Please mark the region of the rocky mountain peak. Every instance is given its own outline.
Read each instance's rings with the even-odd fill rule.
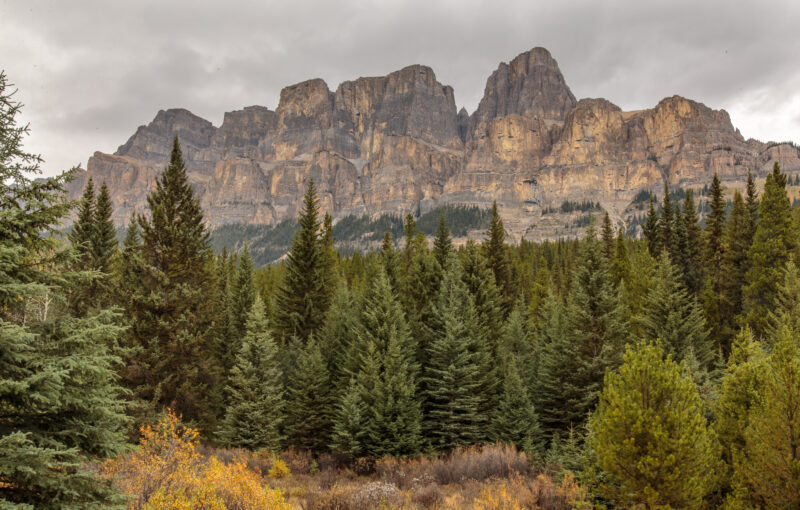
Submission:
[[[118,148],[114,155],[125,156],[141,159],[160,159],[168,156],[172,146],[172,140],[175,135],[179,136],[185,152],[195,151],[209,146],[216,129],[210,122],[194,114],[188,110],[179,108],[160,110],[152,121],[145,126],[140,126],[132,137],[123,145]]]

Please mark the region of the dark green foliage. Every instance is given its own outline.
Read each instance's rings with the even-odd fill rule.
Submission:
[[[244,335],[251,310],[256,298],[253,280],[253,261],[250,255],[249,247],[246,243],[239,259],[239,266],[234,276],[232,273],[230,292],[228,340],[231,349],[234,356],[238,353],[241,347],[241,340]]]
[[[608,212],[605,212],[601,229],[601,238],[603,242],[603,248],[604,254],[609,262],[610,263],[614,256],[615,252],[615,247],[614,230]]]
[[[251,309],[246,326],[246,332],[228,379],[228,387],[229,403],[218,436],[223,443],[230,446],[247,448],[251,450],[265,450],[278,451],[281,438],[279,431],[283,416],[283,403],[279,368],[277,362],[277,347],[270,333],[262,301],[257,299]]]
[[[390,283],[393,289],[397,292],[402,291],[402,278],[400,262],[400,256],[395,249],[393,238],[390,232],[386,232],[384,238],[381,248],[381,261]]]
[[[494,274],[496,284],[500,290],[503,298],[501,304],[503,309],[505,315],[510,311],[516,292],[515,282],[513,280],[512,269],[509,258],[508,250],[505,241],[505,231],[502,220],[499,215],[496,202],[494,202],[492,209],[492,218],[489,228],[486,233],[487,238],[483,245],[484,252],[489,266]]]
[[[354,312],[360,308],[356,298],[344,282],[339,282],[330,307],[325,324],[319,335],[321,348],[325,355],[327,367],[332,383],[339,394],[345,390],[351,378],[358,371],[358,358],[352,352],[359,324],[359,316]]]
[[[527,389],[519,373],[516,363],[512,360],[508,362],[505,368],[500,398],[490,424],[493,440],[513,444],[521,450],[531,455],[535,455],[540,450],[542,443],[542,435],[537,416]]]
[[[78,266],[83,269],[89,269],[91,266],[91,260],[93,231],[95,220],[95,198],[93,181],[90,176],[87,182],[77,208],[77,218],[68,236],[70,243],[79,255],[77,262]]]
[[[725,237],[725,251],[723,261],[726,276],[723,282],[721,302],[721,325],[720,329],[723,353],[727,355],[730,351],[730,343],[736,332],[736,321],[742,311],[743,305],[742,289],[746,282],[746,275],[748,268],[747,254],[752,244],[751,216],[741,194],[736,190],[734,197],[732,210],[726,226]]]
[[[434,257],[441,268],[445,268],[448,260],[453,252],[452,240],[448,229],[444,213],[442,212],[440,216],[438,229],[433,244],[433,251]]]
[[[187,421],[196,423],[205,433],[211,434],[216,428],[216,418],[221,409],[220,378],[215,339],[211,336],[212,302],[208,298],[214,282],[212,255],[201,207],[188,181],[180,146],[175,138],[169,164],[157,181],[155,190],[148,195],[149,218],[138,216],[138,226],[141,230],[141,246],[134,250],[128,245],[129,256],[123,256],[123,260],[136,265],[122,268],[122,273],[136,276],[127,283],[129,293],[127,313],[133,324],[130,333],[130,347],[137,350],[132,360],[128,383],[142,401],[171,407]]]
[[[652,256],[657,256],[660,250],[659,221],[653,198],[651,196],[646,223],[643,226],[643,235],[647,243],[649,251]]]
[[[6,75],[0,71],[0,453],[0,508],[121,508],[124,502],[115,492],[109,481],[101,480],[88,466],[89,459],[115,454],[124,448],[124,430],[126,423],[117,373],[119,366],[116,343],[122,331],[117,315],[106,309],[79,319],[59,311],[57,305],[85,279],[72,271],[76,266],[76,252],[63,246],[55,235],[56,230],[73,205],[65,200],[65,185],[72,176],[71,171],[52,178],[33,180],[29,176],[39,174],[40,157],[23,151],[23,140],[29,129],[15,124],[22,105],[13,101]]]
[[[748,251],[746,285],[743,290],[743,319],[753,330],[757,337],[765,334],[768,326],[768,313],[774,306],[784,269],[796,242],[791,227],[791,212],[785,188],[786,178],[776,162],[772,173],[767,176],[764,193],[759,208],[759,219],[753,242]]]
[[[702,233],[692,190],[687,190],[685,196],[682,221],[685,234],[685,241],[679,253],[681,275],[685,286],[691,294],[698,295],[702,289],[703,279],[702,251],[703,247]]]
[[[347,455],[353,458],[362,456],[364,452],[363,439],[366,432],[365,428],[366,410],[361,398],[361,390],[354,377],[343,392],[334,414],[333,427],[330,448],[334,451]]]
[[[275,327],[279,338],[285,343],[292,336],[304,341],[314,332],[321,328],[329,303],[330,292],[325,288],[325,278],[326,265],[320,240],[320,230],[318,201],[313,181],[311,180],[304,198],[304,204],[299,219],[300,229],[295,236],[292,248],[287,257],[284,280],[276,297]]]
[[[558,208],[546,207],[542,209],[542,215],[553,214],[559,212],[565,214],[576,212],[598,211],[602,210],[600,203],[591,201],[584,201],[581,202],[565,200]]]
[[[92,248],[91,257],[93,269],[105,274],[110,274],[112,271],[112,263],[118,250],[118,244],[116,236],[116,229],[113,222],[112,217],[113,212],[109,192],[105,182],[103,182],[95,204],[94,221],[91,246]]]
[[[690,295],[680,280],[677,268],[671,262],[667,254],[662,251],[651,288],[647,295],[643,308],[643,314],[637,320],[641,337],[651,342],[661,341],[665,351],[678,361],[682,361],[691,352],[696,358],[703,369],[710,369],[717,351],[710,343],[702,310],[695,297]]]
[[[487,418],[481,411],[487,404],[487,375],[490,369],[488,355],[478,334],[478,318],[471,298],[460,276],[460,269],[457,259],[452,259],[446,272],[432,312],[428,334],[430,339],[423,368],[424,397],[424,430],[433,447],[440,450],[448,450],[460,445],[476,444],[486,437],[485,423]]]
[[[493,353],[501,331],[503,322],[500,292],[494,280],[494,275],[481,251],[476,243],[471,239],[460,253],[460,259],[462,270],[462,279],[473,299],[481,327],[491,347]]]
[[[660,249],[667,251],[673,259],[677,250],[676,221],[676,217],[680,217],[680,211],[675,209],[673,205],[669,188],[665,180],[664,187],[664,196],[658,226],[659,245]]]
[[[547,333],[539,333],[542,348],[537,388],[537,405],[545,431],[550,435],[555,431],[565,432],[571,425],[577,425],[583,422],[589,410],[593,408],[602,385],[602,373],[619,365],[622,350],[628,338],[628,328],[618,294],[608,276],[608,268],[600,243],[595,237],[594,231],[590,227],[582,244],[579,266],[574,274],[572,288],[563,317],[563,325],[558,324],[560,314],[555,313],[545,326]]]
[[[707,279],[703,294],[704,307],[713,338],[721,338],[722,319],[721,298],[724,279],[723,260],[725,248],[724,241],[724,229],[726,217],[725,204],[720,182],[715,173],[711,187],[710,213],[706,216],[705,241],[705,246],[703,254]]]
[[[324,357],[317,341],[311,336],[297,357],[296,366],[292,371],[292,377],[288,381],[286,391],[285,431],[289,445],[301,449],[307,449],[317,452],[323,451],[327,448],[332,427],[333,401],[329,375]]]

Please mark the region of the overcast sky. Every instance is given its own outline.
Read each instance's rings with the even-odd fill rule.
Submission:
[[[25,148],[43,155],[48,174],[85,162],[94,151],[112,152],[160,109],[184,107],[219,126],[224,112],[255,104],[276,108],[281,87],[311,78],[323,78],[332,90],[343,80],[385,74],[414,63],[432,66],[440,82],[454,86],[457,105],[473,112],[482,96],[487,76],[500,64],[537,45],[551,51],[576,97],[604,97],[626,110],[652,107],[663,97],[679,94],[728,111],[745,138],[800,141],[800,4],[797,0],[744,2],[735,0],[649,1],[478,1],[400,0],[236,1],[0,0],[0,66],[19,90],[19,98],[25,103],[24,118],[33,129]]]

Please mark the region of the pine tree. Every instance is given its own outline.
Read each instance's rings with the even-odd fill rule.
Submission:
[[[800,425],[800,353],[795,333],[784,327],[777,335],[774,348],[767,361],[763,375],[762,398],[750,409],[747,426],[744,432],[744,445],[741,456],[734,458],[735,477],[746,491],[749,506],[760,508],[797,508],[800,504]]]
[[[576,426],[582,423],[595,404],[602,385],[602,375],[606,370],[615,368],[621,361],[620,356],[629,334],[621,301],[608,276],[607,264],[591,225],[581,245],[580,264],[573,277],[572,291],[569,297],[564,318],[563,333],[544,344],[540,362],[537,405],[545,432],[566,431],[571,424]]]
[[[146,372],[142,378],[143,384],[133,389],[140,399],[172,408],[190,422],[195,422],[204,433],[211,434],[216,430],[216,417],[222,401],[216,391],[220,373],[216,351],[215,339],[211,337],[212,304],[207,295],[212,291],[213,279],[212,253],[202,210],[189,182],[179,143],[175,137],[169,163],[156,183],[156,188],[147,197],[150,212],[149,219],[142,216],[138,218],[142,241],[140,250],[142,266],[136,278],[127,283],[133,296],[128,314],[134,325],[132,346],[140,350],[132,363]]]
[[[490,425],[493,440],[505,443],[513,444],[519,449],[530,455],[534,455],[541,451],[543,440],[538,418],[528,392],[515,363],[512,359],[506,366],[503,381],[501,395]]]
[[[647,246],[651,256],[656,257],[660,251],[661,247],[659,229],[659,221],[658,214],[655,207],[653,198],[651,196],[646,222],[643,226],[643,234],[647,244]]]
[[[624,362],[619,371],[607,373],[598,408],[589,421],[591,444],[598,466],[606,475],[600,486],[601,494],[623,508],[702,508],[704,496],[710,491],[716,462],[712,435],[707,429],[702,404],[695,384],[668,355],[664,361],[664,353],[657,345],[642,343],[626,350]]]
[[[436,450],[448,450],[460,445],[467,445],[479,442],[485,437],[485,415],[481,411],[486,405],[487,377],[489,366],[487,353],[483,350],[480,337],[475,334],[477,330],[477,314],[469,294],[460,277],[460,269],[457,259],[453,258],[449,264],[434,306],[428,334],[431,340],[426,350],[426,362],[423,367],[424,425],[425,435]]]
[[[330,379],[324,358],[319,345],[312,335],[302,349],[297,359],[297,365],[293,372],[293,376],[288,382],[286,393],[285,433],[289,444],[302,450],[308,449],[317,452],[324,451],[328,445],[332,426],[333,404],[330,388]]]
[[[91,243],[91,252],[92,268],[107,275],[112,272],[112,262],[118,251],[118,244],[116,236],[116,230],[112,218],[113,211],[109,193],[106,183],[103,181],[95,206]]]
[[[711,366],[717,351],[710,343],[702,310],[694,297],[689,295],[679,278],[677,268],[671,263],[667,254],[663,252],[659,258],[654,280],[654,285],[648,294],[643,307],[643,315],[637,319],[642,338],[652,342],[661,341],[665,351],[678,361],[682,361],[691,351],[702,368],[708,370]]]
[[[284,343],[294,335],[304,342],[311,334],[321,328],[329,305],[329,295],[325,285],[323,254],[320,245],[320,230],[318,201],[313,180],[310,180],[299,219],[300,228],[295,236],[292,247],[287,256],[285,276],[276,297],[275,326],[278,336]]]
[[[627,246],[622,228],[620,228],[615,241],[614,254],[610,264],[610,277],[613,284],[618,287],[628,280],[631,267]]]
[[[671,195],[666,179],[664,185],[664,194],[661,215],[659,222],[659,245],[662,250],[666,250],[673,259],[676,252],[676,219],[679,215],[674,209],[672,202]],[[658,257],[654,253],[653,257]]]
[[[800,336],[800,271],[794,261],[790,260],[787,264],[782,281],[779,285],[774,309],[768,312],[769,325],[767,329],[767,344],[772,339],[776,337],[777,333],[784,327]]]
[[[354,353],[354,346],[359,323],[359,317],[354,311],[360,308],[357,297],[348,288],[346,282],[340,281],[332,301],[325,324],[319,335],[321,348],[325,355],[327,367],[336,394],[340,395],[346,390],[351,378],[358,370],[358,358]]]
[[[711,333],[712,338],[719,340],[722,336],[722,316],[723,312],[721,299],[725,277],[723,270],[725,211],[725,203],[719,179],[715,172],[711,188],[710,212],[706,218],[704,259],[705,271],[707,278],[702,293],[703,305]]]
[[[321,266],[321,275],[325,297],[325,303],[327,307],[336,291],[338,278],[336,270],[338,259],[338,252],[334,246],[335,240],[333,236],[333,221],[331,215],[326,212],[323,218],[321,233],[320,246],[322,263]]]
[[[505,316],[509,312],[516,297],[515,285],[512,275],[512,270],[508,252],[505,242],[505,231],[502,220],[499,215],[496,201],[493,202],[491,223],[486,233],[487,238],[483,245],[487,261],[494,274],[495,281],[501,293],[501,303]]]
[[[126,423],[117,373],[119,365],[115,344],[121,333],[118,316],[105,309],[83,319],[56,313],[50,303],[60,301],[78,280],[75,272],[75,251],[63,247],[56,235],[59,224],[68,214],[73,204],[65,200],[65,185],[74,175],[73,170],[54,177],[34,180],[28,176],[40,173],[41,157],[23,151],[23,138],[29,134],[28,126],[18,126],[15,119],[22,105],[15,102],[5,74],[0,71],[0,453],[0,507],[53,509],[94,507],[123,508],[125,500],[117,495],[110,481],[102,479],[88,466],[92,459],[116,454],[124,449],[124,430]]]
[[[393,239],[391,233],[387,231],[384,236],[381,248],[381,261],[384,269],[389,279],[390,284],[395,291],[399,292],[403,289],[401,280],[402,276],[400,264],[400,256],[395,249]]]
[[[472,296],[479,319],[481,327],[485,333],[488,342],[494,353],[502,328],[502,313],[500,292],[496,285],[493,273],[481,251],[473,240],[469,240],[461,253],[462,280]]]
[[[536,271],[535,278],[531,292],[528,298],[529,306],[529,315],[533,318],[534,322],[538,322],[539,313],[548,295],[552,290],[553,284],[550,270],[544,257],[540,256],[536,266]]]
[[[443,209],[440,213],[438,228],[437,233],[434,239],[433,248],[434,257],[439,264],[440,267],[444,270],[449,259],[454,250],[453,251],[452,240],[447,225]]]
[[[249,314],[246,326],[246,333],[230,374],[228,384],[229,404],[218,435],[225,445],[246,448],[252,450],[263,450],[278,451],[282,439],[279,432],[282,423],[283,405],[279,368],[277,362],[277,347],[270,333],[263,304],[259,298],[254,303]]]
[[[746,195],[745,199],[750,220],[749,226],[750,230],[750,238],[755,235],[756,226],[758,222],[759,202],[755,182],[752,174],[748,169],[748,174],[746,188]]]
[[[768,323],[768,313],[774,305],[781,277],[795,243],[792,237],[790,204],[785,190],[786,178],[776,161],[772,173],[767,176],[764,193],[759,208],[759,219],[753,242],[748,252],[748,269],[746,275],[746,284],[743,290],[743,316],[745,321],[753,330],[757,337],[766,334]]]

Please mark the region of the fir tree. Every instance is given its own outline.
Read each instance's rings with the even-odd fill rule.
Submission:
[[[664,194],[662,206],[661,216],[659,220],[659,245],[661,250],[665,250],[674,258],[676,251],[676,217],[680,216],[674,209],[672,202],[671,196],[667,181],[665,179],[664,188]],[[658,255],[653,254],[654,258]]]
[[[723,259],[724,269],[726,276],[722,288],[723,294],[721,298],[721,325],[720,329],[723,353],[730,353],[730,343],[736,331],[736,321],[742,310],[742,290],[746,282],[747,262],[747,255],[752,242],[750,226],[750,217],[744,201],[740,193],[735,191],[731,213],[726,226],[725,237],[725,251]]]
[[[343,393],[340,401],[337,405],[334,417],[330,448],[334,451],[356,458],[364,454],[363,439],[365,432],[365,419],[366,411],[361,400],[361,390],[354,377]]]
[[[322,263],[321,266],[321,275],[325,297],[325,303],[327,307],[336,291],[338,276],[336,272],[336,268],[338,259],[338,252],[334,246],[335,240],[333,236],[333,230],[332,217],[326,212],[323,218],[321,233],[320,246]]]
[[[92,268],[102,273],[107,275],[112,272],[112,262],[118,250],[118,244],[116,236],[116,230],[112,218],[113,211],[109,193],[106,183],[104,181],[96,200],[91,242],[91,252]]]
[[[295,236],[292,247],[287,256],[285,276],[276,297],[275,325],[278,336],[285,343],[292,335],[304,341],[314,332],[319,330],[322,326],[329,303],[329,295],[325,285],[323,254],[320,245],[320,230],[318,201],[313,180],[310,180],[299,219],[300,228]]]
[[[317,452],[324,451],[328,444],[332,425],[333,404],[330,392],[330,379],[324,358],[319,345],[312,335],[299,354],[296,367],[286,389],[285,431],[289,444],[300,449],[307,449]]]
[[[790,260],[787,264],[782,281],[779,285],[774,309],[768,312],[769,324],[767,330],[767,342],[773,339],[782,328],[786,328],[800,336],[800,271],[794,261]]]
[[[557,430],[566,431],[570,425],[582,424],[589,410],[593,408],[602,385],[602,374],[608,369],[612,369],[619,365],[621,351],[628,338],[629,332],[618,293],[609,280],[607,266],[600,244],[595,237],[594,230],[590,227],[581,245],[580,265],[574,274],[572,288],[564,317],[563,333],[544,344],[540,362],[538,390],[538,408],[545,431],[549,434]]]
[[[628,280],[631,267],[627,246],[622,228],[620,228],[615,241],[614,254],[609,267],[611,281],[618,287]]]
[[[785,190],[786,180],[785,174],[781,173],[779,165],[775,163],[773,172],[767,176],[764,193],[759,208],[759,219],[753,242],[748,252],[748,269],[746,275],[746,284],[743,290],[743,319],[753,330],[756,335],[760,336],[766,334],[768,323],[768,313],[774,306],[781,277],[795,243],[792,237],[790,204]]]
[[[515,362],[512,360],[506,365],[500,398],[490,424],[493,440],[505,443],[513,444],[519,449],[533,456],[540,451],[543,440],[538,418],[525,385],[520,375]]]
[[[657,345],[642,343],[635,347],[626,349],[625,360],[618,372],[608,372],[597,410],[590,418],[591,446],[599,467],[606,475],[600,486],[601,494],[623,508],[702,508],[704,496],[710,491],[715,467],[713,436],[707,429],[701,401],[695,384],[668,355],[664,361],[664,353]]]
[[[358,357],[353,354],[356,336],[359,325],[359,316],[353,311],[359,309],[358,299],[348,288],[346,282],[340,281],[332,301],[325,324],[319,335],[321,348],[325,355],[327,367],[332,383],[338,395],[345,391],[351,378],[358,370]]]
[[[473,240],[469,240],[461,253],[462,280],[472,296],[482,329],[487,337],[489,343],[494,353],[502,328],[502,313],[500,292],[496,285],[493,273],[481,251]]]
[[[702,232],[700,226],[696,207],[694,201],[692,190],[687,190],[684,202],[682,222],[683,221],[686,234],[685,250],[681,257],[683,264],[681,268],[683,273],[682,278],[687,289],[691,294],[698,295],[702,288],[703,277],[702,270]]]
[[[710,327],[712,337],[719,340],[722,336],[722,303],[721,299],[725,276],[723,270],[725,211],[725,203],[719,179],[715,172],[711,188],[710,212],[706,218],[704,259],[705,271],[707,278],[702,294],[704,310]]]
[[[140,216],[138,220],[142,241],[140,274],[128,283],[132,296],[128,314],[134,324],[132,347],[140,349],[133,363],[145,371],[141,384],[133,388],[140,399],[170,407],[210,435],[216,428],[216,418],[222,400],[215,390],[220,376],[214,337],[210,335],[212,314],[211,303],[206,294],[212,291],[213,277],[212,254],[201,207],[189,183],[177,136],[174,141],[169,163],[156,183],[156,188],[147,197],[150,219]]]
[[[689,295],[679,278],[677,269],[670,261],[665,252],[659,258],[652,288],[648,294],[643,307],[643,315],[637,319],[642,338],[651,342],[662,341],[665,351],[678,361],[682,361],[691,351],[703,369],[710,369],[717,351],[709,341],[709,337],[701,307],[694,297]]]
[[[661,248],[659,230],[659,220],[652,196],[651,195],[646,222],[643,226],[643,233],[650,255],[654,257],[657,256]]]
[[[241,349],[241,341],[244,336],[256,296],[255,287],[253,281],[253,262],[248,245],[246,242],[239,259],[239,265],[235,275],[231,275],[232,284],[229,291],[229,312],[230,316],[228,322],[228,352],[227,356],[231,361]],[[230,364],[226,364],[226,368],[230,369]]]
[[[400,292],[402,288],[401,280],[402,276],[400,264],[400,257],[395,249],[393,239],[391,233],[387,231],[384,236],[381,248],[381,261],[384,269],[389,279],[390,284],[395,291]]]
[[[267,450],[276,451],[280,448],[281,437],[279,432],[282,420],[283,408],[282,391],[280,383],[280,373],[277,361],[277,347],[270,333],[262,301],[257,299],[251,309],[246,326],[246,333],[230,374],[228,392],[230,401],[218,435],[221,441],[226,445],[246,448],[252,450]]]
[[[96,200],[94,190],[93,179],[89,177],[80,200],[78,204],[76,220],[68,236],[69,241],[79,255],[77,263],[81,269],[91,269],[93,229],[95,224],[95,206]]]
[[[553,287],[551,274],[546,261],[541,255],[536,266],[536,271],[535,278],[531,292],[528,298],[529,306],[529,315],[533,318],[534,322],[538,322],[539,313],[548,295],[552,290]]]
[[[758,222],[758,217],[759,203],[755,180],[753,177],[752,172],[748,170],[748,175],[747,179],[745,200],[750,220],[749,225],[751,237],[755,235],[756,226]]]
[[[117,373],[120,359],[115,355],[115,343],[121,332],[119,317],[105,309],[83,319],[55,313],[50,303],[60,301],[76,282],[74,250],[64,249],[56,235],[59,224],[68,214],[73,204],[65,200],[65,184],[74,176],[72,171],[54,177],[34,180],[28,176],[40,174],[41,157],[23,151],[23,138],[28,135],[28,127],[16,124],[21,105],[15,102],[5,74],[0,71],[0,453],[0,507],[53,509],[94,507],[123,508],[125,500],[117,495],[110,481],[101,479],[89,466],[94,458],[116,454],[124,449],[124,428],[126,423]]]
[[[604,214],[601,230],[601,237],[603,244],[603,250],[606,257],[609,262],[610,263],[614,256],[615,252],[614,230],[607,210]]]
[[[467,445],[479,442],[485,437],[485,415],[481,412],[486,406],[487,394],[488,355],[482,348],[480,337],[475,334],[477,330],[477,314],[468,292],[460,278],[460,268],[456,259],[451,259],[434,306],[429,335],[431,339],[426,351],[426,362],[423,368],[425,434],[435,449],[448,450],[460,445]]]
[[[445,217],[444,211],[443,209],[440,213],[438,228],[437,233],[434,239],[433,248],[434,257],[442,269],[445,269],[448,260],[453,252],[452,240],[448,229]]]
[[[487,261],[494,275],[496,283],[501,292],[501,298],[504,315],[509,312],[516,296],[515,287],[512,274],[512,270],[505,240],[505,231],[502,220],[499,215],[496,200],[492,208],[492,216],[489,228],[486,233],[487,238],[483,245]]]

